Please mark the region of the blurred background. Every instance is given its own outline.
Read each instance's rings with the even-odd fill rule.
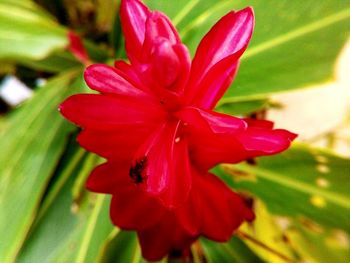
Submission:
[[[229,242],[222,244],[203,239],[195,243],[191,250],[192,262],[243,262],[298,262],[309,263],[350,262],[350,76],[350,0],[306,0],[302,1],[274,0],[267,1],[253,0],[146,0],[146,4],[152,9],[162,10],[171,18],[192,55],[201,38],[218,19],[230,10],[253,6],[256,16],[256,26],[252,41],[242,60],[236,80],[217,106],[217,111],[239,116],[273,120],[277,126],[299,134],[297,141],[290,150],[278,156],[258,158],[254,164],[221,165],[214,170],[229,185],[247,199],[258,216],[253,223],[244,225]],[[89,173],[102,159],[79,148],[75,140],[78,130],[61,117],[57,110],[58,104],[71,94],[89,92],[82,78],[84,65],[70,50],[68,32],[73,31],[81,37],[92,62],[112,64],[115,59],[126,59],[118,14],[119,0],[0,0],[0,240],[0,262],[14,262],[33,263],[40,262],[111,263],[143,262],[135,234],[112,227],[108,214],[109,196],[91,194],[85,190],[84,183]],[[164,259],[163,262],[176,262],[176,259]]]
[[[350,133],[349,113],[350,103],[350,41],[348,41],[337,57],[334,69],[334,78],[327,83],[313,86],[309,89],[296,91],[279,95],[272,96],[272,99],[284,105],[282,108],[269,110],[268,114],[268,118],[274,120],[277,125],[294,131],[299,134],[298,140],[318,147],[331,149],[343,156],[350,157],[350,149],[349,145]]]

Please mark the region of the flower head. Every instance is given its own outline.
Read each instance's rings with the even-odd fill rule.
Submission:
[[[241,119],[212,111],[231,83],[237,70],[240,57],[246,48],[251,37],[254,23],[253,11],[250,7],[237,12],[231,11],[217,22],[201,41],[192,62],[187,48],[181,41],[177,31],[165,15],[157,11],[152,12],[138,0],[122,0],[120,13],[129,63],[117,61],[114,67],[100,64],[90,65],[85,72],[85,80],[90,88],[99,92],[99,94],[80,94],[69,97],[60,107],[62,114],[69,120],[83,128],[77,139],[82,147],[109,160],[94,169],[87,181],[87,189],[112,195],[110,214],[114,224],[122,228],[137,231],[144,257],[149,260],[158,260],[173,250],[186,248],[201,235],[217,241],[226,241],[243,221],[253,219],[254,215],[237,194],[233,192],[219,179],[207,171],[219,163],[236,163],[253,157],[278,153],[288,148],[295,135],[285,130],[274,130],[272,122]]]

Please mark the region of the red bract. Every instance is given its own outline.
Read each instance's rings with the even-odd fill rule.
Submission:
[[[69,39],[68,49],[73,55],[77,60],[86,65],[89,63],[89,57],[86,51],[82,41],[79,35],[72,31],[70,31],[67,33],[68,41]]]
[[[122,0],[120,13],[126,42],[126,50],[130,63],[117,61],[114,67],[98,64],[88,67],[85,72],[85,80],[90,88],[99,92],[99,94],[78,94],[67,99],[60,107],[62,114],[69,120],[83,128],[77,139],[82,147],[107,159],[106,163],[95,168],[87,182],[87,188],[93,191],[111,194],[112,200],[110,212],[113,223],[123,229],[136,230],[140,241],[143,255],[147,260],[158,260],[173,250],[184,250],[201,235],[217,241],[226,241],[244,220],[252,220],[254,215],[237,194],[233,192],[219,179],[207,171],[219,163],[236,163],[256,156],[276,154],[288,148],[295,135],[285,130],[274,130],[271,122],[242,119],[211,111],[231,83],[237,70],[239,59],[246,48],[251,37],[254,22],[253,11],[249,8],[227,14],[210,30],[200,43],[192,63],[187,49],[182,43],[175,28],[164,14],[156,11],[152,12],[138,0]]]

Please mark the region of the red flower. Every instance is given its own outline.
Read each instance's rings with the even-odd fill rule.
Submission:
[[[273,123],[266,121],[246,120],[211,111],[231,83],[237,70],[239,59],[246,48],[251,37],[254,22],[252,9],[248,8],[227,14],[210,30],[200,43],[192,63],[187,49],[182,43],[174,27],[165,15],[156,11],[152,12],[138,0],[122,0],[120,13],[126,42],[126,49],[130,64],[118,60],[114,67],[98,64],[88,67],[85,72],[85,80],[90,88],[99,92],[99,94],[80,94],[69,97],[60,107],[62,114],[69,120],[84,128],[77,138],[81,146],[106,158],[108,162],[95,168],[87,182],[87,188],[96,192],[112,194],[110,214],[114,224],[123,229],[136,230],[140,241],[143,255],[147,260],[158,260],[173,250],[185,249],[201,235],[217,241],[226,241],[244,220],[252,220],[254,216],[251,210],[246,207],[239,196],[233,192],[219,179],[207,170],[220,163],[236,163],[251,157],[275,154],[288,148],[295,135],[285,130],[272,130]]]

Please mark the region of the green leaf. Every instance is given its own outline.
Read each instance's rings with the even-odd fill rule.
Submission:
[[[41,16],[45,17],[51,20],[55,18],[45,10],[37,5],[33,0],[1,0],[0,3],[6,4],[8,5],[17,6],[25,10],[37,13],[38,14]]]
[[[242,225],[239,230],[243,234],[247,234],[254,239],[243,239],[250,249],[258,255],[267,262],[272,263],[285,263],[289,261],[296,261],[292,248],[283,235],[283,233],[278,224],[277,225],[275,219],[266,209],[265,204],[257,200],[254,204],[254,210],[257,219],[250,223]]]
[[[58,105],[66,96],[77,91],[69,86],[71,82],[78,72],[67,72],[51,80],[36,93],[34,97],[7,119],[2,127],[0,146],[2,153],[0,157],[0,211],[0,235],[5,242],[0,242],[0,257],[3,262],[12,262],[26,235],[33,221],[38,205],[57,162],[66,145],[67,135],[73,127],[60,116],[57,110]]]
[[[350,257],[349,236],[342,232],[343,231],[329,229],[317,226],[308,227],[301,225],[294,225],[288,232],[288,238],[291,244],[295,249],[303,258],[305,262],[310,262],[327,263],[331,262],[344,263],[348,263]]]
[[[54,52],[47,57],[43,59],[38,60],[26,59],[21,59],[18,63],[25,66],[39,71],[43,71],[53,73],[59,73],[63,71],[71,69],[80,67],[83,68],[83,65],[74,58],[72,54],[67,51],[60,51],[58,52]]]
[[[122,32],[120,17],[119,15],[116,15],[113,22],[112,29],[108,34],[108,38],[110,46],[114,49],[114,58],[122,59],[126,58],[126,56],[124,46],[124,40]],[[118,10],[119,13],[119,5],[120,0],[117,0]]]
[[[223,263],[248,263],[246,262],[262,263],[263,261],[257,256],[237,237],[232,237],[231,240],[225,243],[220,243],[214,242],[204,238],[201,239],[200,242],[203,248],[204,253],[208,263],[214,263],[218,262]]]
[[[241,1],[243,5],[253,5],[256,15],[256,29],[251,44],[242,59],[240,70],[232,88],[226,93],[226,98],[231,97],[235,100],[241,100],[247,97],[262,97],[277,92],[309,86],[332,80],[334,73],[334,65],[336,58],[348,37],[350,33],[349,21],[350,17],[350,2],[346,0],[304,1],[297,1],[279,0],[264,2],[257,0]]]
[[[260,110],[268,107],[269,105],[268,100],[254,100],[237,102],[233,103],[229,102],[225,103],[225,101],[221,100],[218,105],[215,109],[216,111],[232,115],[237,115],[246,116]]]
[[[20,252],[16,258],[16,262],[38,261],[45,262],[53,256],[57,250],[60,250],[57,240],[66,239],[70,238],[74,229],[75,223],[72,211],[73,206],[70,193],[72,185],[79,173],[78,172],[82,165],[85,155],[83,150],[79,149],[76,143],[70,142],[59,163],[45,195],[42,203],[36,216],[30,232],[21,248]]]
[[[204,35],[215,23],[221,17],[232,9],[238,10],[250,5],[254,8],[256,19],[255,31],[250,45],[242,58],[238,75],[232,86],[225,95],[224,100],[228,102],[233,102],[264,98],[272,93],[301,88],[331,80],[333,75],[333,68],[336,58],[349,35],[350,4],[349,0],[330,0],[318,1],[310,0],[302,1],[276,0],[267,1],[253,0],[239,0],[235,1],[225,0],[218,1],[214,0],[202,1],[196,0],[186,1],[182,0],[174,1],[161,0],[157,1],[149,0],[145,2],[155,9],[164,10],[176,23],[183,40],[193,54],[201,39]]]
[[[84,175],[88,174],[97,164],[95,156],[89,155],[81,162],[84,152],[82,149],[65,152],[64,158],[58,170],[57,179],[46,196],[40,210],[37,218],[29,236],[26,241],[16,261],[25,263],[29,261],[52,262],[78,263],[83,262],[97,262],[96,260],[104,243],[114,228],[109,219],[109,208],[110,198],[105,195],[98,195],[85,193],[80,200],[75,200],[72,190],[77,179]]]
[[[31,59],[42,59],[55,50],[62,49],[67,45],[67,39],[65,30],[54,21],[51,16],[46,13],[38,6],[32,2],[10,1],[0,0],[0,59],[12,59],[19,60],[24,58]]]
[[[126,262],[135,263],[144,262],[142,258],[141,253],[136,234],[134,231],[114,231],[111,236],[109,240],[105,243],[103,248],[101,251],[100,256],[96,262],[103,263],[109,263]]]
[[[91,263],[95,262],[98,255],[101,244],[103,243],[114,228],[110,221],[109,214],[109,208],[110,200],[109,196],[100,194],[96,198],[96,202],[87,222],[84,229],[84,233],[81,238],[79,238],[74,242],[80,241],[78,248],[78,252],[75,258],[74,262],[78,263],[82,262]]]
[[[350,198],[349,194],[350,184],[350,176],[347,171],[350,164],[350,160],[335,156],[326,152],[308,148],[305,146],[296,146],[281,154],[271,157],[264,157],[257,159],[257,165],[240,164],[236,165],[225,165],[218,171],[231,186],[237,189],[248,191],[262,199],[266,204],[271,212],[281,215],[286,215],[297,218],[306,217],[318,223],[331,227],[343,229],[350,233]]]

